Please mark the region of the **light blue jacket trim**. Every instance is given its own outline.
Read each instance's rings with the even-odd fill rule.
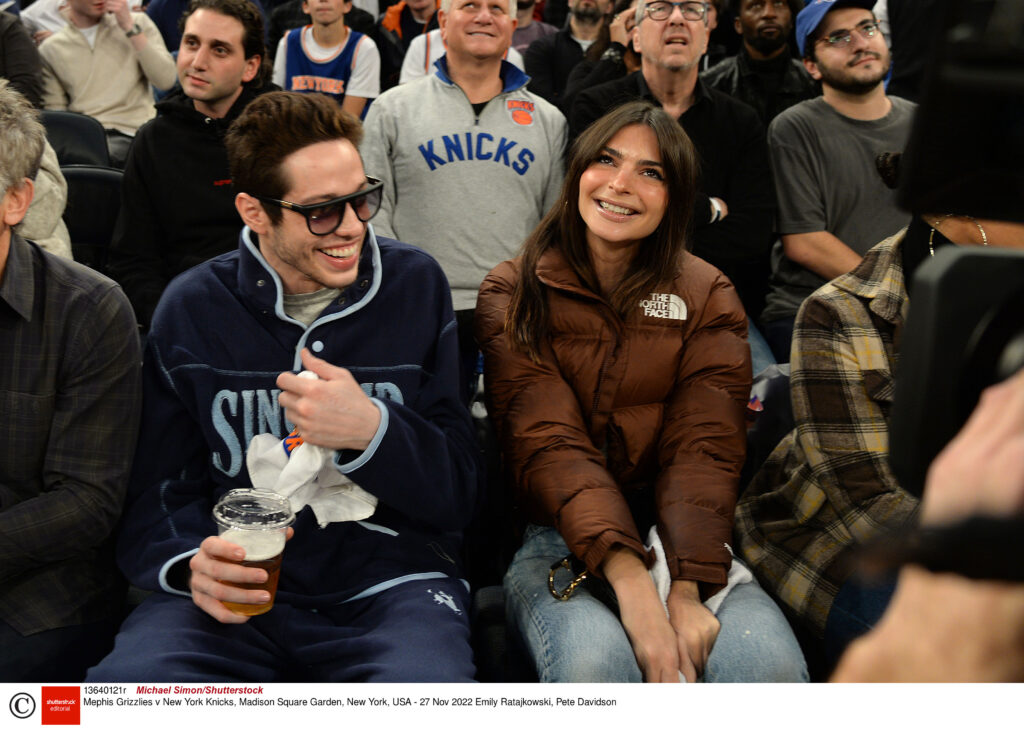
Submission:
[[[271,278],[275,285],[276,292],[275,307],[275,315],[280,319],[298,326],[304,328],[302,323],[286,315],[283,308],[283,284],[278,273],[264,258],[258,247],[253,242],[251,237],[252,231],[248,226],[244,226],[242,233],[242,241],[252,255],[260,264],[265,270]]]
[[[365,307],[374,297],[380,288],[382,279],[380,251],[372,225],[368,224],[364,245],[368,246],[371,252],[373,275],[370,289],[359,301],[334,314],[317,319],[307,328],[301,323],[285,314],[283,307],[283,284],[278,273],[266,262],[259,249],[253,242],[251,236],[252,230],[247,226],[242,230],[242,240],[247,249],[266,271],[274,282],[276,291],[276,299],[274,307],[275,315],[283,321],[297,325],[305,330],[296,345],[293,365],[293,369],[297,372],[302,370],[301,351],[316,328],[350,315]]]
[[[181,561],[190,557],[198,552],[200,548],[195,548],[170,559],[161,567],[158,578],[159,584],[162,589],[167,592],[173,594],[188,597],[192,596],[190,592],[184,591],[171,587],[167,581],[167,575],[171,568]]]
[[[408,582],[424,580],[443,579],[448,579],[451,577],[444,573],[438,572],[430,572],[405,575],[376,585],[366,589],[358,594],[349,598],[341,602],[344,604],[372,596],[394,587]],[[468,593],[469,590],[469,583],[463,579],[458,580],[463,586]]]
[[[368,522],[364,520],[360,520],[355,522],[362,527],[371,531],[379,532],[391,536],[397,536],[400,534],[393,529],[382,526],[375,523]]]
[[[347,474],[363,466],[371,459],[385,435],[389,422],[389,412],[386,406],[378,398],[370,398],[371,402],[377,407],[381,415],[381,420],[377,430],[366,449],[355,460],[342,464],[339,460],[342,452],[336,452],[334,459],[336,468],[343,474]]]

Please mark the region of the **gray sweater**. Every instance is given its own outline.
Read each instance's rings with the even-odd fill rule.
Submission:
[[[376,233],[420,246],[438,260],[450,282],[455,310],[474,309],[478,288],[489,271],[500,262],[512,257],[558,196],[564,175],[563,151],[566,143],[566,120],[556,107],[526,90],[527,76],[506,61],[502,65],[503,91],[488,102],[478,117],[464,92],[447,75],[446,57],[439,59],[435,74],[386,91],[371,106],[365,122],[366,133],[361,149],[367,174],[385,181],[381,210],[373,220]]]

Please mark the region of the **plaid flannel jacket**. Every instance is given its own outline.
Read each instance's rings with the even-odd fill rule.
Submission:
[[[112,281],[76,263],[57,258],[14,234],[0,284],[0,471],[0,619],[24,635],[55,628],[84,624],[119,615],[122,605],[116,589],[123,586],[113,561],[111,536],[122,509],[137,432],[141,402],[139,341],[133,311],[121,289]]]
[[[817,636],[822,636],[834,597],[851,571],[846,559],[854,545],[904,523],[916,513],[917,500],[899,487],[888,463],[888,428],[900,336],[908,306],[900,252],[903,231],[873,247],[857,268],[825,285],[805,301],[796,319],[790,389],[796,428],[780,442],[742,496],[736,512],[737,544],[763,587],[779,599],[793,617]]]

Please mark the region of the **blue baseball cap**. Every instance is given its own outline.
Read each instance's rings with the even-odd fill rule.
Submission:
[[[805,49],[807,39],[816,29],[827,13],[834,9],[842,7],[857,7],[872,10],[877,0],[811,0],[797,16],[795,34],[799,50],[802,57],[806,55]]]

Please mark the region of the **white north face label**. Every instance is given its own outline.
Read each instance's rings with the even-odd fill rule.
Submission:
[[[652,292],[648,298],[641,301],[640,305],[646,316],[668,319],[687,320],[687,307],[683,300],[677,295]]]

